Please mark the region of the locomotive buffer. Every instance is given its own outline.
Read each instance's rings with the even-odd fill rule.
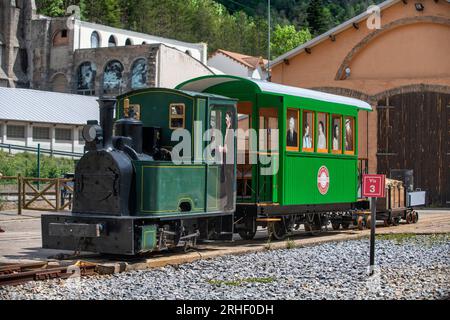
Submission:
[[[363,177],[362,192],[362,196],[370,198],[371,218],[371,223],[370,246],[370,255],[369,276],[372,276],[374,273],[375,259],[375,238],[376,216],[376,204],[377,198],[385,198],[385,175],[381,175],[365,174]]]

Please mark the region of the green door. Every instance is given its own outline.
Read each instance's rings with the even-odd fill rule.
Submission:
[[[259,121],[258,144],[259,149],[258,153],[259,157],[258,166],[258,183],[257,198],[258,202],[278,202],[278,187],[277,180],[278,182],[277,174],[274,174],[274,170],[278,167],[273,165],[274,161],[278,161],[278,150],[279,148],[278,143],[279,139],[278,128],[278,110],[275,108],[261,108],[259,111]],[[261,161],[265,157],[267,161]]]

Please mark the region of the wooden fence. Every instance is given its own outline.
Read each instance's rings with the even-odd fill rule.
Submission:
[[[19,176],[0,176],[0,181],[11,180],[17,187],[17,192],[8,192],[8,196],[17,196],[17,203],[18,214],[22,215],[22,209],[44,211],[52,211],[56,212],[66,210],[70,210],[73,202],[73,179],[59,178],[37,178],[23,177]]]

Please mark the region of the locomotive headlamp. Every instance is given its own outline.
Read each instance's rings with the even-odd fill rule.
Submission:
[[[92,142],[96,140],[102,140],[102,128],[98,125],[85,125],[82,131],[82,135],[85,141],[88,142]]]

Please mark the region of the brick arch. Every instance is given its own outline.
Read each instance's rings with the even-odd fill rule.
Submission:
[[[373,32],[368,35],[357,44],[353,47],[343,60],[335,76],[335,80],[341,80],[344,78],[345,70],[349,65],[352,59],[360,52],[373,40],[379,37],[385,33],[399,27],[413,24],[422,23],[429,23],[445,25],[450,26],[450,19],[441,17],[431,16],[419,16],[417,17],[410,17],[397,20],[390,23],[384,26],[384,27]]]
[[[65,74],[60,72],[56,72],[58,73],[53,74],[51,78],[50,79],[51,90],[54,92],[60,92],[64,93],[68,91],[69,87],[68,89],[69,80]]]
[[[377,101],[387,97],[395,96],[395,95],[411,93],[418,92],[430,92],[439,93],[450,94],[450,86],[439,85],[421,84],[412,84],[410,85],[402,86],[383,91],[372,96],[372,100]]]

